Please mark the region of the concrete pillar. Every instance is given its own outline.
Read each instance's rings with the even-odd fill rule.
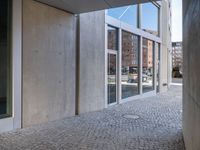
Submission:
[[[80,16],[80,46],[79,44],[80,52],[79,60],[80,65],[79,76],[79,107],[77,112],[82,113],[99,110],[105,108],[105,11],[99,11],[95,12],[82,14]]]

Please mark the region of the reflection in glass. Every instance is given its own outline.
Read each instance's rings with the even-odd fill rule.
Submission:
[[[10,56],[9,49],[10,51],[9,44],[10,46],[9,39],[10,39],[9,34],[10,27],[9,18],[9,0],[1,0],[0,3],[0,118],[10,115],[11,108],[10,107],[10,84],[10,61]]]
[[[116,59],[116,55],[114,54],[109,54],[108,52],[108,65],[107,67],[108,77],[107,81],[108,79],[108,88],[107,86],[108,92],[108,104],[111,104],[116,102],[117,92],[117,87],[116,89],[117,82],[117,78],[116,63],[117,65]]]
[[[108,10],[107,16],[108,15],[123,22],[133,26],[136,27],[137,27],[137,5],[132,5],[128,6],[121,7],[109,9]]]
[[[142,54],[143,58],[142,67],[143,65],[142,77],[142,81],[143,93],[144,93],[154,90],[153,79],[155,78],[153,77],[154,71],[154,63],[153,58],[154,60],[153,55],[154,55],[153,48],[153,42],[147,39],[143,38],[143,49]]]
[[[108,27],[108,49],[113,50],[118,50],[118,30],[116,28],[109,26]]]
[[[138,65],[139,59],[138,55],[139,51],[139,40],[138,36],[135,35],[128,32],[123,31],[122,34],[122,68],[121,72],[122,72],[121,78],[122,90],[122,99],[126,98],[139,94],[139,89],[138,85],[139,81],[138,77],[139,69]]]
[[[146,3],[142,4],[141,23],[142,21],[141,26],[141,28],[146,31],[157,36],[158,36],[158,26],[159,28],[158,24],[159,8],[152,3],[150,2],[148,3]]]
[[[157,78],[156,83],[157,92],[159,92],[159,81],[160,75],[159,77],[160,65],[160,53],[159,44],[157,43],[155,43],[155,56],[156,60],[155,58],[156,64],[156,74]]]

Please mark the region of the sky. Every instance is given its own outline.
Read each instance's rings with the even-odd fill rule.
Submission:
[[[172,42],[175,42],[182,41],[182,0],[172,0]]]
[[[172,0],[172,42],[177,42],[182,41],[182,0]],[[137,9],[136,5],[130,7],[128,6],[111,9],[108,10],[108,15],[127,23],[136,27],[136,18]],[[142,6],[142,28],[144,29],[148,29],[152,30],[157,31],[157,12],[155,8],[151,3],[147,3]]]
[[[131,5],[133,6],[128,6],[120,7],[108,10],[108,15],[120,20],[136,27],[137,25],[137,6],[135,5]],[[158,13],[158,9],[151,3],[147,3],[142,5],[142,15],[141,19],[142,23],[141,22],[142,26],[143,29],[147,29],[155,31],[157,31],[158,27],[157,23]]]

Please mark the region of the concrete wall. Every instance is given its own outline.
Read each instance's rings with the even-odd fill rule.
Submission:
[[[170,27],[170,15],[169,2],[164,0],[162,2],[161,14],[161,18],[160,22],[161,26],[161,35],[162,39],[161,50],[161,63],[160,70],[161,68],[160,81],[161,79],[160,86],[160,91],[162,92],[167,91],[169,85],[171,80],[169,77],[171,76],[170,61],[170,55],[169,51],[172,49],[171,46],[171,37],[169,29]]]
[[[22,122],[24,127],[36,124],[54,120],[64,117],[74,115],[75,113],[75,51],[76,53],[75,44],[75,35],[76,28],[75,17],[71,14],[40,3],[32,0],[24,0],[23,3],[23,113],[23,118]]]
[[[103,109],[105,106],[105,11],[98,11],[96,12],[88,13],[80,15],[80,72],[79,101],[79,113],[81,113],[98,110]]]
[[[185,142],[187,150],[200,150],[200,76],[200,27],[200,1],[198,0],[183,0],[183,46],[184,68],[183,66],[184,72],[184,76],[183,99],[183,130]]]

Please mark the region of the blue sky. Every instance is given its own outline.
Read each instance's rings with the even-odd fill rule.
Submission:
[[[172,0],[172,42],[181,41],[182,41],[182,0]]]
[[[154,6],[154,5],[150,3],[145,3],[147,4],[143,4],[142,7],[142,29],[148,29],[156,31],[158,30],[158,8]]]
[[[108,14],[113,17],[121,20],[121,21],[125,22],[134,26],[136,26],[137,10],[137,6],[135,5],[131,6],[128,6],[116,8],[108,10]],[[142,28],[144,29],[148,29],[157,31],[157,12],[158,12],[156,7],[152,4],[151,3],[147,3],[147,4],[142,5]]]
[[[182,41],[182,0],[172,0],[172,41],[174,42],[178,41]],[[136,26],[136,5],[129,7],[128,6],[112,9],[111,9],[108,11],[109,15],[114,17],[118,19],[120,18],[123,21],[134,26]],[[157,26],[156,22],[157,18],[157,13],[155,7],[151,7],[154,5],[150,4],[145,4],[144,6],[143,4],[142,18],[145,18],[143,19],[142,20],[142,28],[147,29],[153,30],[157,30]]]
[[[135,26],[137,25],[136,21],[137,15],[137,6],[135,5],[131,6],[128,6],[120,7],[112,9],[109,9],[108,11],[108,15],[112,16],[113,17],[129,24]]]

